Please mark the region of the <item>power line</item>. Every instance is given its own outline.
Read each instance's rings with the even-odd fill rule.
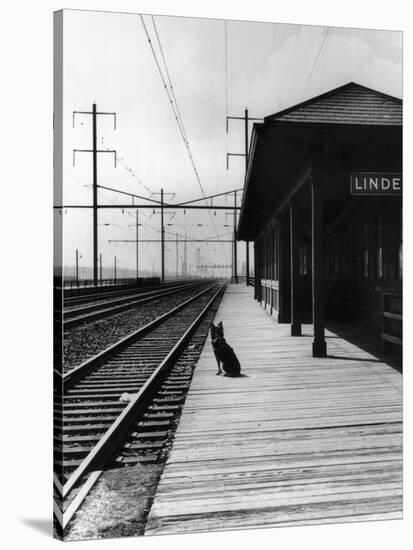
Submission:
[[[186,146],[188,144],[186,139],[184,130],[182,129],[180,121],[175,106],[173,99],[170,94],[160,65],[155,51],[148,31],[142,15],[140,13],[140,17],[152,54],[159,73],[166,93],[170,104],[182,138]]]
[[[321,58],[322,53],[325,47],[330,31],[330,27],[327,27],[316,57],[310,74],[307,81],[302,93],[303,96],[305,93],[310,83],[310,82],[318,69],[317,65],[319,61]]]
[[[159,62],[142,15],[140,15],[141,21],[151,49],[158,70],[166,93],[170,104],[185,146],[196,178],[202,194],[205,198],[205,192],[203,188],[199,174],[194,160],[189,142],[183,122],[180,111],[173,88],[171,77],[167,65],[165,56],[162,47],[159,36],[153,16],[152,15],[152,20],[154,28],[165,71],[169,84],[172,93],[170,94]],[[218,232],[212,216],[209,212],[210,219],[216,233]]]
[[[165,69],[171,92],[175,105],[179,120],[180,120],[181,126],[186,143],[188,144],[187,134],[184,127],[182,118],[178,103],[175,94],[170,75],[165,58],[157,29],[155,22],[154,16],[151,16],[152,22],[157,40],[161,55]]]

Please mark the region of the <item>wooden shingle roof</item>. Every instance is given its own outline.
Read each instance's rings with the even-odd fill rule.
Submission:
[[[331,124],[364,125],[381,125],[402,126],[402,100],[351,82],[347,84],[287,109],[266,117],[264,121],[302,123]]]

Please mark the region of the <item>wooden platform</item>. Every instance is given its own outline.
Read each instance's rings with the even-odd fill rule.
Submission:
[[[251,287],[230,285],[223,299],[215,320],[224,322],[225,335],[240,359],[244,376],[240,378],[215,376],[216,365],[211,346],[207,341],[195,373],[169,459],[163,473],[147,524],[146,535],[275,526],[402,518],[402,375],[382,361],[331,333],[327,333],[328,353],[333,357],[314,359],[311,355],[311,326],[304,327],[304,336],[291,338],[289,325],[279,325],[253,300]]]

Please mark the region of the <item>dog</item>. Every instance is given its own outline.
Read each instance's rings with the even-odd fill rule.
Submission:
[[[221,321],[217,326],[212,323],[210,327],[211,333],[211,340],[213,349],[218,365],[218,370],[217,375],[221,374],[223,370],[227,376],[231,376],[233,377],[240,376],[241,370],[240,363],[233,349],[226,341],[224,337],[224,331],[223,324]],[[222,369],[220,368],[222,363]]]

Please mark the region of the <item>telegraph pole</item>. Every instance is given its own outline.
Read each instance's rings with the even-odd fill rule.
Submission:
[[[248,167],[249,159],[249,146],[248,123],[248,109],[245,109],[245,166],[245,179],[247,176]],[[249,286],[249,242],[247,239],[246,244],[246,285]]]
[[[184,250],[184,278],[187,278],[187,236],[185,233]]]
[[[97,269],[98,247],[98,219],[97,198],[98,194],[97,189],[97,138],[96,103],[93,103],[92,110],[93,131],[92,146],[93,168],[93,283],[96,288],[97,286]]]
[[[100,252],[99,257],[99,267],[100,281],[100,285],[102,285],[102,255]]]
[[[245,115],[245,174],[247,174],[249,157],[248,152],[249,139],[248,134],[248,119],[249,121],[248,114],[248,109],[245,109],[244,113]]]
[[[136,277],[137,281],[139,277],[139,226],[138,213],[138,209],[136,209]]]
[[[116,285],[117,277],[117,270],[116,268],[117,260],[116,256],[114,256],[114,282]]]
[[[176,233],[176,279],[178,279],[178,233]]]
[[[234,281],[237,285],[238,284],[237,263],[237,251],[236,230],[236,224],[237,220],[236,216],[237,200],[237,191],[235,191],[234,194],[234,217],[233,238],[233,243],[234,258],[233,256],[234,267],[233,272],[234,270]]]
[[[79,285],[79,273],[78,256],[78,249],[76,249],[76,281],[78,287]]]
[[[98,194],[97,171],[97,153],[114,153],[115,166],[116,168],[116,151],[112,150],[97,150],[97,115],[107,115],[114,116],[114,127],[116,130],[116,113],[102,112],[97,112],[96,103],[93,103],[91,112],[87,111],[73,111],[73,126],[74,128],[75,114],[92,115],[92,149],[73,149],[73,165],[75,162],[75,153],[82,152],[92,153],[93,173],[93,183],[92,187],[93,191],[93,272],[93,283],[96,288],[98,284],[98,203]]]
[[[164,280],[164,272],[165,252],[165,239],[164,218],[164,192],[162,187],[161,192],[161,281],[163,284]]]
[[[248,112],[247,107],[244,111],[244,117],[235,117],[227,116],[226,121],[226,129],[228,134],[228,121],[231,119],[244,121],[244,125],[245,153],[227,153],[227,171],[229,167],[229,156],[245,156],[245,180],[247,176],[249,157],[249,121],[263,121],[263,119],[257,118],[250,118]],[[249,265],[249,243],[250,242],[246,241],[246,284],[248,287]],[[236,270],[236,243],[234,246],[234,254],[235,258],[234,262],[235,266],[235,281],[238,282]],[[234,219],[236,215],[236,210],[234,210]],[[235,231],[234,233],[234,243],[235,243]]]
[[[156,201],[159,204],[161,217],[161,282],[164,282],[165,276],[165,234],[164,213],[165,207],[167,208],[171,205],[165,205],[164,198],[165,194],[163,188],[161,188],[160,197],[160,202]],[[165,193],[173,197],[176,195],[173,193]],[[153,195],[157,195],[160,193],[153,193]]]

